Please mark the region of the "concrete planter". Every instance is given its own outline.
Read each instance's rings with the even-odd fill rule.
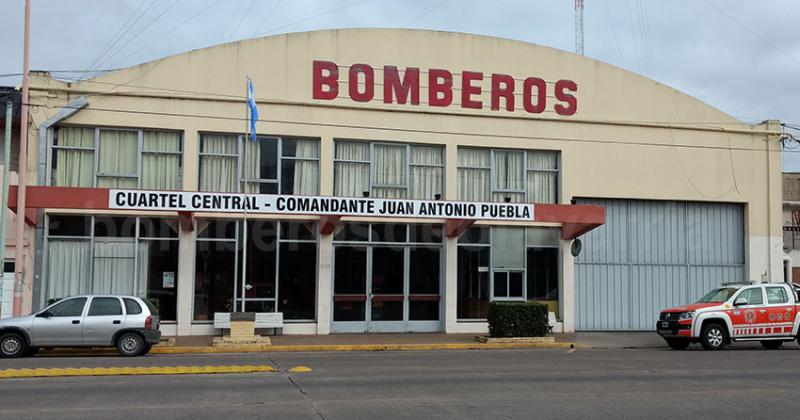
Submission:
[[[555,337],[551,336],[541,337],[498,337],[476,336],[475,341],[482,343],[517,343],[521,344],[538,343],[555,343]]]

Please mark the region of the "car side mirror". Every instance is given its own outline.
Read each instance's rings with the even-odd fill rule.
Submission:
[[[52,316],[52,315],[49,311],[46,311],[39,313],[35,316],[37,317],[48,318]]]
[[[747,298],[743,297],[740,297],[734,300],[734,306],[738,306],[747,305],[748,303],[748,302]]]

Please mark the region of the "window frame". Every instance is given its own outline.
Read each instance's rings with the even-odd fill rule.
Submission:
[[[440,190],[440,197],[445,197],[446,180],[445,163],[445,149],[444,145],[438,144],[432,144],[363,140],[344,138],[334,138],[333,160],[334,180],[336,179],[336,171],[340,169],[338,163],[343,163],[366,164],[368,167],[368,178],[367,183],[370,197],[376,197],[375,193],[375,189],[394,190],[401,190],[405,192],[404,199],[427,200],[434,200],[436,197],[410,198],[412,187],[411,171],[413,167],[436,168],[441,168],[442,172]],[[405,148],[405,163],[404,168],[405,184],[380,184],[376,183],[376,171],[378,166],[375,161],[375,146],[401,147]],[[368,147],[368,160],[362,160],[344,159],[336,158],[336,148],[338,143],[358,143],[362,144],[366,143]],[[439,149],[442,164],[424,164],[411,162],[411,151],[413,147],[422,147]],[[339,191],[334,191],[334,196],[341,196]]]
[[[184,131],[177,130],[100,126],[83,126],[66,124],[56,126],[50,139],[47,159],[46,176],[48,186],[55,186],[55,173],[53,164],[57,162],[55,152],[59,150],[66,150],[91,152],[93,164],[92,173],[92,188],[98,187],[98,178],[112,178],[117,179],[124,178],[136,178],[136,189],[141,189],[142,179],[142,164],[144,155],[167,155],[178,156],[178,181],[175,190],[181,190],[184,184],[183,173],[184,161],[183,157],[184,147]],[[99,166],[100,136],[102,131],[136,132],[137,138],[136,154],[137,160],[137,173],[133,174],[100,172]],[[90,129],[94,131],[93,147],[63,146],[57,144],[59,128],[68,128]],[[160,151],[144,150],[144,132],[156,132],[173,133],[178,135],[178,141],[179,151]]]
[[[90,256],[90,286],[94,287],[94,266],[96,258],[110,258],[108,257],[96,257],[95,252],[96,238],[122,238],[118,236],[97,236],[95,230],[97,217],[108,217],[100,214],[85,215],[81,214],[51,213],[45,215],[45,221],[42,260],[42,271],[44,282],[40,296],[40,307],[45,306],[51,280],[49,276],[49,245],[51,240],[68,240],[89,242],[91,251]],[[179,235],[171,236],[151,236],[142,231],[142,219],[171,220],[177,222],[176,218],[152,216],[133,216],[119,215],[115,217],[135,218],[134,237],[127,237],[134,241],[134,271],[133,290],[139,290],[142,281],[147,282],[147,278],[141,280],[140,265],[140,247],[143,241],[154,241],[158,240],[171,241],[180,241]],[[50,234],[50,218],[60,216],[79,216],[89,218],[89,223],[85,235],[56,235]],[[165,324],[174,324],[177,320],[160,321]],[[148,296],[137,296],[147,302]],[[176,282],[178,277],[178,272],[176,271]]]
[[[785,287],[781,286],[764,286],[764,294],[766,298],[766,305],[771,306],[785,306],[789,305],[790,299]],[[785,299],[783,302],[775,303],[770,302],[770,297],[768,289],[777,289],[782,291]]]
[[[524,203],[530,203],[532,198],[528,196],[527,190],[528,176],[531,173],[555,173],[555,199],[553,203],[538,203],[541,204],[556,204],[560,201],[561,189],[561,150],[533,149],[503,148],[493,148],[466,146],[459,146],[456,151],[464,149],[487,151],[489,152],[489,166],[469,166],[460,164],[457,159],[457,166],[456,170],[457,178],[457,184],[460,177],[459,170],[463,169],[488,171],[488,193],[489,201],[494,202],[500,202],[504,201],[495,200],[494,196],[502,194],[522,194]],[[496,152],[523,153],[522,174],[523,188],[519,190],[498,188],[495,184],[495,158]],[[556,155],[556,169],[528,168],[528,161],[531,155],[537,153],[552,153]],[[461,196],[456,199],[461,200]]]
[[[202,156],[212,156],[236,159],[236,191],[214,191],[218,192],[244,193],[247,184],[274,184],[277,188],[275,194],[282,194],[282,172],[284,160],[316,162],[318,172],[321,171],[321,138],[291,136],[257,135],[258,146],[260,150],[262,140],[278,140],[276,152],[277,160],[276,169],[276,178],[248,178],[244,176],[245,169],[244,152],[246,142],[252,141],[249,136],[245,136],[240,134],[208,132],[200,132],[199,137],[200,146],[198,150],[198,184],[201,177],[203,162]],[[204,135],[220,135],[236,137],[236,154],[203,152],[202,143]],[[317,148],[317,158],[289,156],[283,156],[284,140],[303,140],[316,142]],[[319,195],[321,188],[321,176],[318,176],[316,190],[316,194],[310,195]],[[300,195],[292,191],[291,195]],[[248,194],[261,194],[259,192]]]

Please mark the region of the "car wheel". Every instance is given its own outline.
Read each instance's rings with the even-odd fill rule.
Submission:
[[[150,344],[146,344],[144,348],[141,354],[141,355],[145,355],[149,353],[152,348],[152,345]]]
[[[117,341],[117,351],[123,356],[129,357],[141,355],[145,348],[145,343],[143,338],[140,334],[133,332],[129,332],[121,335]]]
[[[772,340],[763,340],[765,341],[761,341],[761,345],[765,348],[768,349],[773,350],[777,349],[781,347],[783,343],[782,341]]]
[[[671,348],[675,350],[684,350],[690,345],[690,341],[685,339],[666,339],[667,345]]]
[[[17,358],[25,355],[26,349],[26,343],[24,338],[20,335],[16,333],[8,333],[0,336],[0,357],[5,358]]]
[[[727,339],[727,334],[724,328],[720,324],[714,323],[709,323],[703,327],[700,340],[702,347],[706,350],[720,350],[725,347]]]

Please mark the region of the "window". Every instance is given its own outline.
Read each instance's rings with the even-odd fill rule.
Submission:
[[[124,129],[86,128],[81,127],[58,127],[54,138],[52,158],[51,184],[57,186],[123,188],[136,188],[170,190],[179,189],[181,184],[181,135],[176,132]]]
[[[92,299],[89,310],[88,316],[105,316],[122,315],[122,310],[119,299],[115,298],[96,297]]]
[[[558,152],[467,148],[458,148],[458,196],[460,200],[471,201],[492,201],[557,203],[558,171]]]
[[[759,286],[755,288],[749,288],[742,291],[737,297],[737,299],[742,298],[747,299],[748,305],[763,305],[763,299],[762,290]]]
[[[457,285],[457,316],[459,320],[482,320],[486,318],[489,300],[533,300],[547,305],[550,311],[559,314],[558,308],[560,296],[559,258],[560,232],[559,228],[539,227],[524,228],[499,226],[491,227],[475,226],[464,232],[458,240]]]
[[[134,300],[129,298],[125,298],[124,301],[127,315],[133,315],[140,314],[142,313],[142,309],[140,305]]]
[[[211,320],[215,312],[228,312],[244,310],[250,312],[283,312],[285,320],[314,320],[316,311],[317,237],[317,224],[312,222],[279,222],[260,220],[239,221],[227,220],[200,220],[198,224],[198,236],[196,242],[196,261],[194,294],[194,321]]]
[[[54,317],[74,317],[82,315],[87,298],[75,298],[62,301],[57,303],[47,311]]]
[[[308,139],[267,137],[258,137],[256,142],[242,136],[218,134],[202,134],[200,149],[200,190],[219,192],[244,192],[248,193],[314,195],[319,194],[319,140]]]
[[[766,291],[768,304],[784,304],[788,303],[788,296],[784,287],[766,287]]]
[[[389,198],[435,199],[443,193],[443,175],[444,171],[443,148],[438,146],[430,146],[344,141],[336,141],[334,156],[334,193],[338,196],[361,196],[366,193],[374,197]]]
[[[162,321],[176,321],[178,249],[179,244],[177,236],[178,226],[177,220],[148,218],[96,216],[71,216],[49,215],[47,225],[47,280],[44,300],[80,294],[116,294],[131,295],[151,299],[157,303],[163,312]]]

